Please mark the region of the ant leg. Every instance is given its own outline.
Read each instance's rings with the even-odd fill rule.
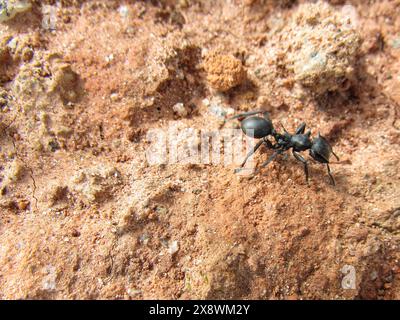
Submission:
[[[277,157],[277,155],[282,153],[282,150],[278,150],[276,151],[269,157],[267,161],[262,164],[256,171],[254,174],[255,174],[259,173],[261,169],[265,167]]]
[[[271,149],[278,149],[266,138],[264,138],[264,141],[263,141],[268,148]]]
[[[231,117],[225,120],[226,121],[228,121],[236,119],[244,118],[248,116],[255,115],[255,114],[266,113],[263,111],[257,110],[259,111],[251,111],[239,114]]]
[[[280,123],[281,127],[283,128],[284,132],[288,134],[288,132],[283,125],[281,121]]]
[[[262,138],[255,146],[246,156],[244,160],[241,164],[240,167],[242,168],[250,157],[254,154],[257,150],[264,142],[264,141]]]
[[[327,168],[328,174],[330,178],[332,185],[334,185],[335,187],[336,184],[334,179],[331,173],[330,168],[328,163],[326,164]]]
[[[304,170],[306,178],[306,181],[308,184],[309,176],[308,164],[307,162],[301,155],[297,153],[293,150],[292,151],[293,155],[296,159],[297,160],[303,163],[304,165]]]
[[[340,161],[338,156],[335,154],[333,150],[331,150],[332,153],[337,160],[338,161]]]
[[[264,118],[267,120],[271,121],[271,119],[269,113],[270,112],[264,111],[262,113]]]

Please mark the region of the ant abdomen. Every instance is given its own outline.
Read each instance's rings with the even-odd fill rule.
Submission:
[[[243,132],[248,136],[250,136],[257,139],[263,138],[269,135],[273,132],[273,126],[271,121],[265,118],[254,116],[253,117],[249,117],[244,119],[241,123],[241,127]]]

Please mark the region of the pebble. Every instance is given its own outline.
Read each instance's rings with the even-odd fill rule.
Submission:
[[[390,283],[385,283],[384,286],[385,289],[390,289],[392,286],[392,284]]]
[[[114,102],[118,101],[119,100],[119,96],[118,93],[112,93],[110,96],[111,101]]]
[[[220,99],[214,99],[209,103],[208,108],[209,112],[216,116],[220,118],[224,118],[228,115],[230,115],[234,113],[234,109],[229,107],[228,108],[224,108],[221,104],[219,100]],[[204,105],[204,100],[203,103]]]
[[[124,18],[128,17],[129,13],[129,8],[125,5],[123,5],[119,7],[118,10],[119,13],[122,18]]]
[[[392,43],[392,47],[395,49],[400,49],[400,37],[395,39],[394,39]]]
[[[173,255],[177,252],[179,251],[179,245],[177,241],[175,241],[177,240],[173,241],[169,244],[168,251],[171,255]]]
[[[26,210],[28,206],[31,203],[27,200],[19,200],[17,203],[18,209],[21,210]]]
[[[188,115],[188,113],[183,103],[176,103],[173,107],[173,111],[177,114],[182,117],[184,117]]]

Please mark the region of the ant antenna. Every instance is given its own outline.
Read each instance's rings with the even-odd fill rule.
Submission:
[[[285,132],[285,133],[289,133],[288,132],[285,128],[281,121],[279,122],[281,126]]]

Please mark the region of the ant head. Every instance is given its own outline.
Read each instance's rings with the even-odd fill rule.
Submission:
[[[333,151],[331,146],[330,145],[327,140],[318,133],[317,137],[312,141],[312,146],[310,150],[310,156],[315,160],[321,163],[329,163],[329,159],[332,153],[338,160],[338,158],[336,155]]]

